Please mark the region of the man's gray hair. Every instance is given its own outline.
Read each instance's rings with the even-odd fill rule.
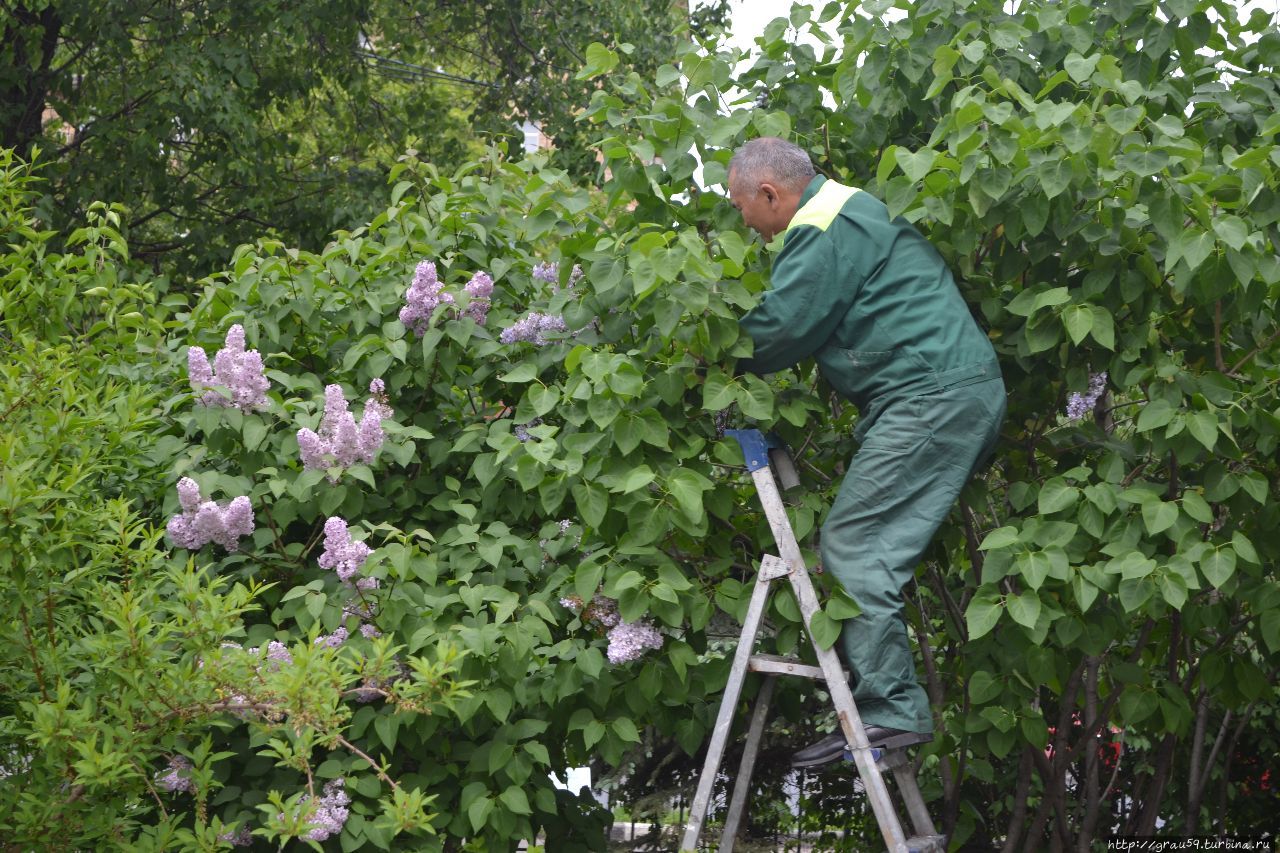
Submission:
[[[754,195],[760,184],[767,181],[789,190],[802,191],[815,174],[815,170],[807,153],[800,147],[784,139],[776,137],[761,137],[749,141],[736,150],[730,162],[728,171]]]

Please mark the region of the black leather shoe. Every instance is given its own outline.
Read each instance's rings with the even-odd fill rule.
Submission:
[[[847,741],[842,731],[836,731],[793,755],[791,762],[793,768],[819,766],[841,758],[845,753]],[[907,731],[876,726],[870,726],[865,729],[870,747],[885,749],[900,748],[932,740],[933,734]]]

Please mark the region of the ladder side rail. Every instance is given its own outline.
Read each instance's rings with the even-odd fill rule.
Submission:
[[[843,733],[853,747],[853,756],[889,853],[908,853],[905,835],[883,778],[876,763],[835,649],[822,649],[809,633],[840,720]],[[771,471],[767,466],[751,473],[781,557],[791,565],[792,571],[788,577],[795,593],[808,631],[810,618],[818,609],[816,595]]]
[[[763,617],[771,582],[763,573],[758,575],[744,622],[743,627],[708,748],[701,776],[693,799],[680,850],[694,852],[705,819],[743,685],[759,627]]]
[[[718,853],[732,853],[751,788],[751,781],[777,677],[766,675],[757,698],[750,723],[745,747],[740,762],[722,834]]]
[[[912,823],[915,836],[935,836],[936,832],[932,819],[919,789],[916,777],[916,767],[911,761],[893,769],[896,782]]]

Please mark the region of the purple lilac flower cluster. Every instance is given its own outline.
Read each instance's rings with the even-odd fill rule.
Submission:
[[[352,579],[358,572],[372,551],[365,543],[351,539],[346,520],[335,516],[327,519],[324,529],[325,534],[324,549],[317,562],[322,568],[333,569],[344,584],[352,585]]]
[[[557,283],[559,276],[557,263],[547,261],[536,264],[532,270],[532,279],[546,283]]]
[[[282,665],[289,665],[293,663],[293,659],[287,647],[282,642],[272,640],[267,644],[265,653],[267,662],[266,667],[269,672],[278,672]],[[257,656],[260,652],[260,647],[253,647],[246,651],[251,656]]]
[[[315,641],[316,645],[325,646],[331,648],[337,648],[344,644],[351,636],[346,626],[339,626],[332,634],[318,636]],[[361,635],[367,639],[374,639],[381,636],[381,632],[372,623],[362,623],[358,629]]]
[[[405,295],[405,306],[400,310],[399,318],[406,328],[411,329],[419,338],[425,334],[429,326],[430,319],[437,307],[455,303],[453,295],[443,290],[444,284],[438,280],[436,267],[433,262],[425,260],[417,265],[413,280]]]
[[[192,389],[199,395],[198,402],[206,406],[221,407],[234,407],[246,412],[264,408],[267,404],[266,392],[270,384],[264,375],[263,361],[257,350],[245,350],[245,331],[241,325],[235,324],[228,330],[223,347],[216,353],[212,367],[205,352],[201,347],[193,346],[188,349],[188,375]],[[219,391],[218,387],[224,388],[231,394],[230,399]]]
[[[1108,373],[1104,371],[1099,373],[1091,373],[1088,388],[1085,393],[1073,392],[1069,395],[1066,411],[1066,417],[1072,421],[1077,421],[1082,419],[1092,411],[1105,390],[1108,379]]]
[[[484,272],[476,272],[464,287],[464,291],[469,295],[470,301],[465,310],[465,315],[471,317],[477,324],[482,326],[486,324],[487,315],[491,302],[490,298],[494,288],[493,278]]]
[[[178,547],[197,550],[212,541],[228,551],[237,551],[239,538],[252,534],[254,527],[254,515],[248,496],[235,497],[226,507],[220,507],[215,501],[202,499],[198,484],[190,478],[183,477],[176,485],[182,512],[170,518],[167,524],[167,534]]]
[[[190,760],[180,754],[170,757],[168,769],[155,777],[155,784],[158,789],[170,792],[190,792],[192,788],[192,781],[190,777],[190,772],[193,766]]]
[[[247,824],[242,824],[234,831],[229,830],[220,834],[217,839],[229,844],[234,847],[251,846],[253,842],[253,835]]]
[[[553,293],[558,293],[559,271],[559,264],[552,262],[545,262],[534,265],[532,272],[532,279],[551,284]],[[575,264],[571,270],[566,288],[573,288],[580,281],[584,274],[580,266]]]
[[[339,778],[326,784],[321,795],[314,802],[314,811],[308,822],[311,828],[309,832],[303,836],[304,840],[320,842],[340,833],[349,816],[350,797],[345,790],[345,779]],[[308,796],[302,799],[303,804],[311,803],[312,798]],[[277,814],[277,820],[283,821],[283,814]]]
[[[643,656],[646,650],[660,650],[663,644],[663,637],[648,620],[641,620],[635,623],[621,622],[609,631],[608,637],[609,641],[606,654],[609,661],[615,665],[635,660]]]
[[[349,466],[357,462],[372,463],[385,438],[381,423],[393,415],[385,394],[385,385],[381,379],[375,379],[369,384],[370,395],[358,424],[350,412],[341,385],[331,384],[325,388],[325,409],[318,433],[306,428],[299,430],[297,436],[303,467],[314,469]]]
[[[608,644],[606,654],[610,662],[615,665],[638,659],[648,650],[659,650],[663,644],[663,637],[647,618],[630,624],[622,620],[615,601],[597,592],[590,603],[586,604],[575,594],[560,598],[560,605],[579,613],[584,622],[596,622],[606,633]]]
[[[542,347],[551,341],[546,336],[550,334],[567,332],[566,324],[561,316],[531,312],[524,318],[502,330],[499,336],[500,343],[509,344],[526,341]]]

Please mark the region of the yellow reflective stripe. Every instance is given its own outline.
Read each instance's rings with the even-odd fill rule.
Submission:
[[[787,230],[802,225],[813,225],[820,230],[825,231],[849,199],[858,192],[857,188],[846,186],[828,179],[809,201],[799,209],[789,224]]]

